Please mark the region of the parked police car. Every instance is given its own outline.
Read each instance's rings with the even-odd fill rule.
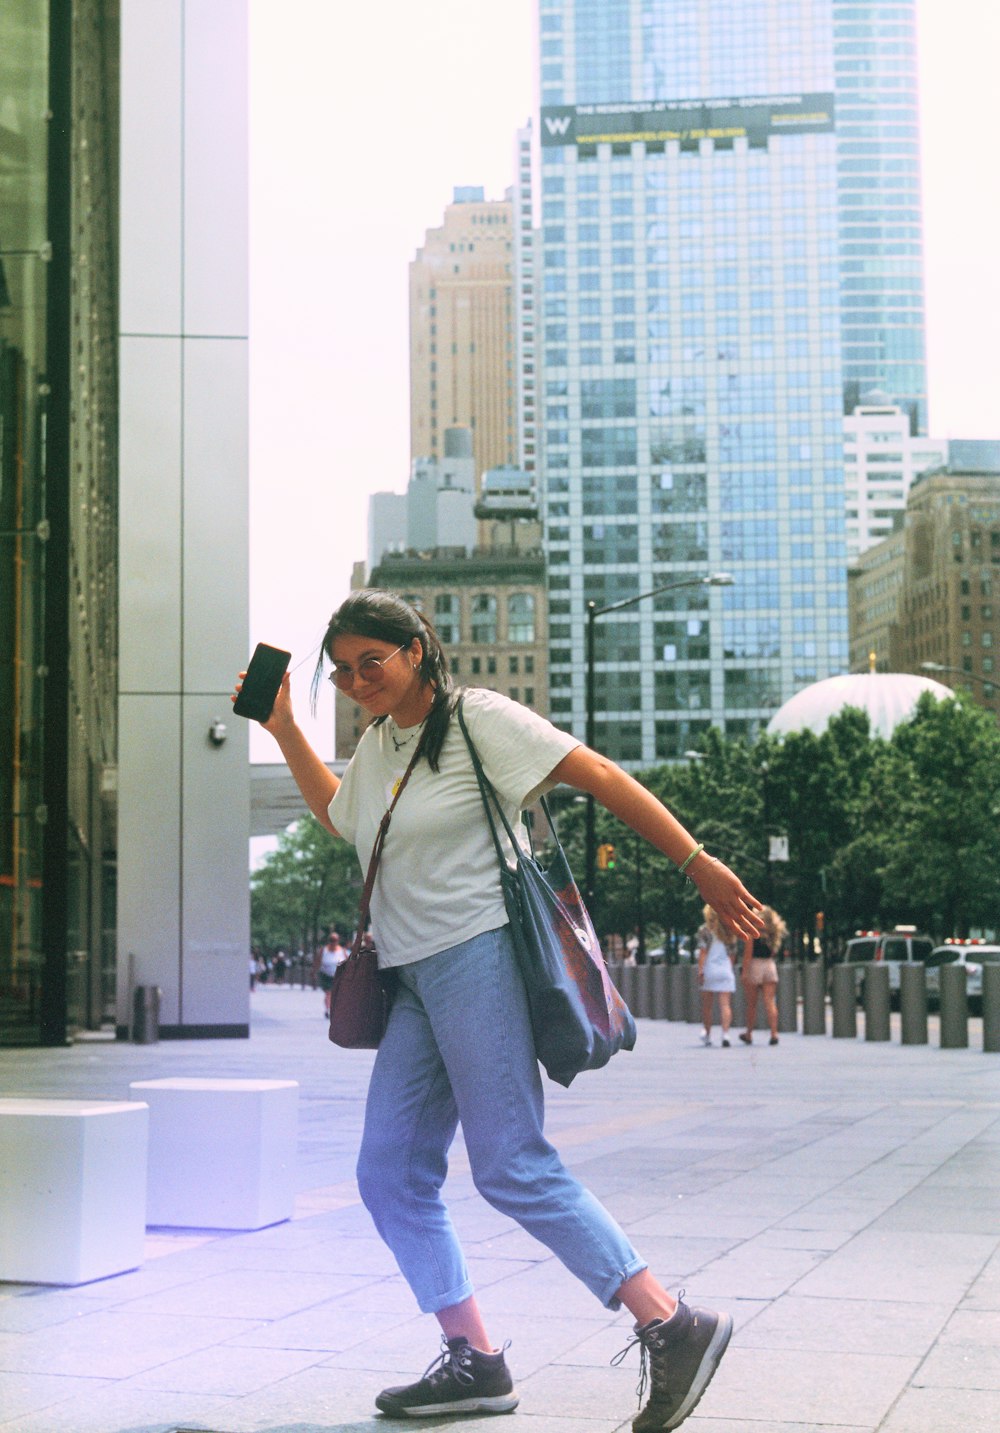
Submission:
[[[900,969],[903,964],[920,963],[927,964],[934,948],[932,938],[922,934],[913,925],[898,925],[888,932],[867,931],[859,933],[846,943],[844,962],[856,964],[856,987],[861,993],[865,969],[868,964],[884,962],[888,968],[890,992],[893,999],[897,998],[900,986]]]
[[[938,1002],[940,987],[940,970],[943,965],[963,965],[966,971],[966,988],[970,1006],[975,1010],[981,1005],[983,964],[1000,962],[1000,945],[978,940],[951,940],[933,949],[927,961],[926,982],[929,1002]]]

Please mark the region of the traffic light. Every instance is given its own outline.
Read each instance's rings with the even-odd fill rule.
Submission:
[[[613,845],[609,843],[602,843],[597,850],[597,863],[598,869],[602,870],[613,871],[616,865],[616,858],[615,849]]]

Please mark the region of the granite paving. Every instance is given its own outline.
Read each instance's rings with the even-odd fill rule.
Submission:
[[[697,1025],[640,1019],[637,1048],[565,1089],[548,1085],[548,1131],[569,1164],[618,1218],[650,1265],[676,1293],[733,1313],[736,1332],[720,1371],[686,1426],[697,1433],[995,1433],[1000,1426],[1000,1056],[985,1053],[975,1018],[968,1050],[941,1050],[933,1017],[927,1046],[902,1046],[895,1016],[889,1043],[784,1034],[778,1047],[702,1048]],[[59,1050],[0,1050],[0,1095],[122,1100],[132,1080],[177,1076],[296,1079],[300,1086],[298,1195],[293,1219],[256,1232],[149,1228],[141,1268],[72,1288],[0,1283],[0,1433],[387,1433],[394,1428],[467,1430],[490,1421],[466,1416],[397,1421],[376,1413],[372,1399],[383,1385],[415,1378],[439,1351],[437,1323],[419,1311],[359,1200],[353,1174],[371,1053],[338,1051],[327,1042],[319,993],[263,986],[253,994],[250,1040],[165,1042],[142,1046],[90,1037]],[[446,1188],[488,1325],[497,1342],[506,1341],[522,1401],[508,1427],[531,1433],[625,1433],[637,1409],[638,1359],[610,1364],[631,1337],[629,1316],[607,1311],[541,1246],[477,1195],[459,1135]]]

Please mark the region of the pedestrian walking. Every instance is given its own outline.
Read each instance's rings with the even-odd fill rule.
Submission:
[[[333,978],[337,968],[346,959],[348,952],[341,943],[337,930],[331,930],[324,945],[320,950],[317,968],[318,981],[324,993],[324,1007],[326,1018],[330,1016],[330,995],[333,983]]]
[[[758,998],[762,995],[770,1034],[769,1045],[774,1046],[779,1043],[776,991],[779,978],[776,959],[787,934],[786,924],[770,906],[763,906],[759,913],[764,926],[763,933],[744,940],[741,972],[746,998],[746,1031],[740,1034],[741,1042],[751,1045],[757,1016]]]
[[[703,1028],[702,1043],[706,1046],[712,1045],[713,1006],[717,999],[719,1005],[722,1047],[730,1047],[729,1033],[732,1019],[732,994],[735,990],[735,971],[730,937],[720,918],[710,906],[706,905],[703,912],[704,922],[698,933],[698,967]]]
[[[423,1311],[436,1315],[442,1332],[442,1352],[417,1382],[386,1388],[375,1399],[378,1410],[396,1416],[508,1412],[519,1402],[504,1353],[486,1329],[460,1245],[441,1195],[450,1147],[460,1120],[476,1187],[490,1202],[547,1245],[608,1309],[632,1312],[644,1378],[648,1364],[651,1397],[632,1425],[640,1433],[677,1428],[696,1405],[724,1354],[732,1329],[731,1315],[687,1306],[664,1289],[607,1211],[567,1170],[543,1132],[543,1094],[523,984],[511,941],[496,855],[468,748],[454,718],[457,698],[447,658],[427,616],[394,594],[364,589],[349,596],[327,624],[313,690],[329,662],[331,681],[372,717],[341,780],[322,763],[294,719],[287,675],[265,727],[275,738],[307,804],[327,830],[353,843],[366,870],[379,824],[417,750],[418,757],[394,811],[372,895],[370,918],[381,965],[395,972],[395,997],[372,1070],[357,1173],[360,1194]],[[488,778],[516,829],[522,812],[559,781],[586,792],[675,862],[737,935],[751,939],[758,929],[757,902],[728,867],[708,853],[652,794],[618,767],[525,707],[489,690],[466,689],[462,712]]]

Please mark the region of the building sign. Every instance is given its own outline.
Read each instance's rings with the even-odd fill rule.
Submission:
[[[543,147],[574,145],[586,151],[603,142],[623,147],[639,141],[659,148],[669,141],[678,141],[681,149],[696,150],[703,139],[711,139],[717,147],[731,148],[735,138],[746,138],[751,147],[766,147],[770,135],[830,132],[834,129],[834,97],[831,92],[755,98],[721,99],[698,102],[656,102],[638,108],[634,103],[542,107],[541,116],[541,138]]]

